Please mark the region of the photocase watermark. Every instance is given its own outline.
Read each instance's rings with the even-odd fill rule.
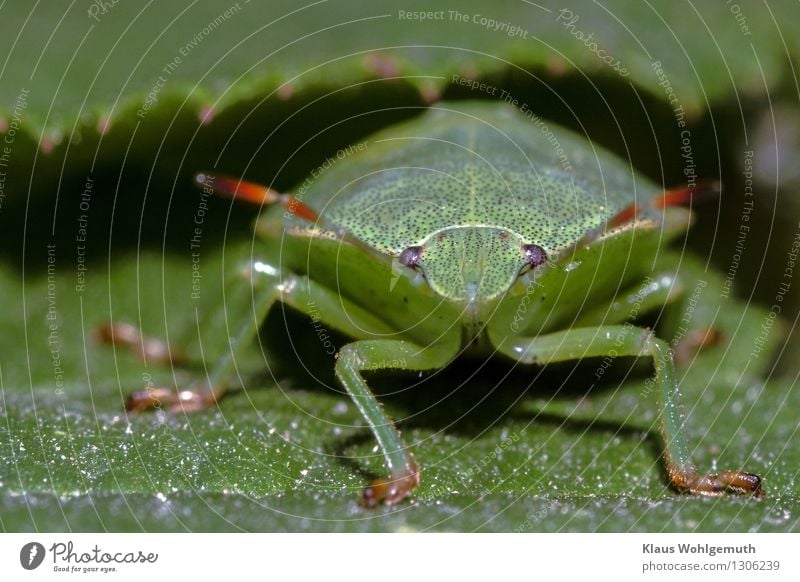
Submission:
[[[675,334],[669,343],[670,355],[674,360],[676,357],[676,351],[680,351],[681,346],[681,342],[691,341],[691,335],[695,330],[691,329],[697,307],[703,294],[707,288],[707,281],[702,279],[698,279],[692,292],[687,299],[685,308]],[[649,377],[644,381],[644,386],[640,392],[640,397],[647,397],[656,389],[656,383],[654,377]]]
[[[86,261],[86,245],[88,238],[88,219],[94,182],[92,176],[87,176],[84,184],[84,188],[80,195],[79,204],[80,214],[77,219],[77,230],[75,238],[76,248],[75,289],[76,293],[82,293],[85,289],[88,267]]]
[[[745,197],[742,208],[736,242],[733,253],[720,294],[721,298],[729,298],[733,283],[739,268],[742,256],[745,250],[747,241],[750,231],[750,226],[749,224],[754,207],[753,174],[753,161],[754,153],[751,149],[744,152],[744,163],[743,174],[745,179],[744,190]]]
[[[435,482],[431,482],[428,480],[424,480],[425,486],[425,494],[431,498],[436,499],[444,499],[455,494],[459,493],[460,488],[464,484],[451,481],[446,481],[438,478]]]
[[[0,120],[2,124],[0,131],[4,134],[2,142],[0,145],[0,211],[2,211],[5,198],[6,182],[8,177],[6,168],[10,166],[13,148],[17,133],[22,125],[24,111],[28,106],[28,97],[30,90],[23,88],[17,96],[11,111],[11,118],[8,120]]]
[[[105,1],[101,0],[94,0],[87,10],[87,16],[97,22],[100,22],[101,18],[110,12],[121,0],[109,0]]]
[[[294,210],[304,197],[311,185],[338,162],[343,160],[356,153],[362,152],[367,149],[367,142],[359,142],[340,149],[332,156],[328,157],[318,166],[311,171],[309,175],[300,186],[289,203],[287,211],[284,214],[284,218],[292,218]]]
[[[552,148],[561,168],[566,172],[570,171],[572,167],[568,157],[558,138],[544,120],[532,110],[527,103],[521,102],[508,91],[484,82],[454,74],[451,79],[451,83],[469,88],[470,90],[477,91],[493,96],[499,97],[501,101],[508,103],[533,122],[540,131]]]
[[[159,96],[171,77],[179,68],[183,62],[183,59],[187,57],[201,45],[203,41],[231,18],[242,10],[240,3],[236,2],[220,14],[213,20],[209,22],[190,39],[181,46],[171,60],[163,66],[158,77],[146,95],[141,107],[137,109],[136,115],[140,119],[144,119],[152,108],[157,104]],[[249,0],[243,3],[248,4]]]
[[[644,280],[638,292],[633,297],[626,321],[622,324],[621,329],[616,335],[614,339],[614,345],[603,358],[599,366],[595,371],[595,377],[599,380],[605,373],[619,355],[619,350],[621,350],[629,333],[638,329],[631,321],[636,319],[640,314],[643,302],[647,295],[652,290],[654,285],[657,285],[648,275]]]
[[[676,93],[666,73],[663,68],[660,60],[656,60],[650,64],[658,79],[658,83],[663,89],[672,108],[673,114],[677,125],[680,130],[680,148],[681,154],[684,164],[683,173],[687,180],[686,184],[689,189],[693,189],[696,185],[697,181],[696,165],[693,153],[691,136],[691,132],[687,126],[685,110],[679,101]]]
[[[312,170],[310,176],[311,181],[317,179],[339,161],[343,160],[356,153],[365,151],[367,148],[367,142],[358,142],[360,143],[351,144],[336,151],[335,156],[327,157],[324,162]]]
[[[697,179],[697,174],[696,163],[694,158],[691,137],[691,133],[689,129],[683,129],[680,134],[681,144],[680,149],[684,164],[683,173],[686,178],[686,182],[687,188],[692,189],[696,187]]]
[[[20,563],[23,568],[27,570],[33,570],[40,566],[44,559],[46,554],[44,546],[37,542],[30,542],[23,546],[20,552]]]
[[[485,455],[466,470],[458,473],[456,478],[463,483],[469,480],[474,476],[481,473],[486,469],[495,465],[498,458],[502,456],[503,452],[520,439],[520,435],[515,432],[503,438],[494,448],[491,452]]]
[[[55,243],[46,244],[47,255],[46,278],[47,282],[46,293],[46,300],[47,308],[45,317],[48,330],[47,344],[50,355],[50,360],[56,395],[63,395],[65,386],[64,382],[65,372],[63,367],[61,351],[62,345],[60,330],[60,320],[57,305],[56,262],[56,247]]]
[[[202,275],[200,257],[200,253],[203,231],[203,226],[208,210],[208,199],[214,195],[214,183],[215,179],[213,175],[206,174],[202,176],[201,187],[198,204],[193,218],[194,228],[189,241],[189,248],[191,252],[191,299],[196,300],[200,300]]]
[[[543,519],[548,515],[549,511],[548,507],[542,507],[534,511],[527,513],[525,521],[513,529],[513,533],[522,533],[532,531],[536,531],[537,527],[542,519]]]
[[[599,60],[623,77],[628,77],[630,73],[627,68],[622,65],[620,61],[603,48],[595,38],[594,33],[587,33],[577,28],[577,24],[580,20],[580,15],[576,14],[570,9],[566,8],[562,8],[556,15],[556,22],[560,23],[572,36],[582,42],[586,48],[596,55]]]
[[[142,379],[144,386],[144,390],[147,394],[150,402],[149,407],[156,411],[161,410],[162,406],[161,400],[156,396],[162,391],[156,387],[153,381],[152,376],[147,370],[142,373]]]
[[[752,34],[749,28],[746,17],[744,14],[740,5],[732,0],[726,0],[726,4],[728,5],[730,11],[744,36],[751,36]]]
[[[649,377],[645,380],[643,389],[639,392],[641,397],[647,397],[652,393],[655,388],[656,383],[654,377]]]
[[[332,355],[336,353],[336,347],[333,343],[327,329],[325,327],[322,322],[322,315],[317,307],[315,302],[309,301],[307,304],[307,311],[312,321],[312,325],[318,338],[322,344],[327,354]]]
[[[449,20],[465,23],[472,23],[493,32],[501,32],[510,38],[528,39],[529,32],[521,27],[506,21],[498,20],[484,16],[478,13],[472,14],[462,13],[456,10],[448,10],[448,16]]]
[[[502,33],[510,38],[518,38],[526,40],[529,38],[529,32],[523,28],[507,21],[499,20],[476,13],[464,13],[457,10],[443,10],[421,11],[399,10],[397,16],[398,20],[419,22],[430,21],[446,21],[473,24],[493,32]]]
[[[365,364],[362,368],[362,370],[367,371],[394,369],[402,370],[407,368],[407,360],[403,358],[391,359],[375,361],[371,361]]]
[[[531,279],[526,288],[526,292],[520,300],[515,311],[514,317],[510,326],[511,331],[517,334],[520,330],[522,325],[525,321],[525,317],[533,297],[539,289],[540,289],[544,286],[536,279]]]
[[[323,348],[327,354],[333,355],[337,352],[337,348],[332,339],[329,331],[325,326],[323,322],[323,316],[315,301],[308,301],[306,304],[307,313],[311,319],[311,324]],[[379,360],[366,362],[361,369],[365,371],[369,371],[391,369],[407,369],[407,360],[403,358],[398,359]]]
[[[798,258],[800,258],[800,223],[798,223],[798,230],[796,231],[786,255],[786,260],[784,270],[777,288],[773,303],[768,313],[765,317],[761,325],[761,330],[758,336],[754,339],[753,346],[750,356],[753,358],[757,357],[763,351],[769,337],[782,310],[783,303],[787,294],[791,288],[796,267],[798,266]]]
[[[668,77],[663,69],[662,64],[660,60],[656,60],[651,63],[652,68],[656,74],[659,82],[658,83],[664,91],[668,101],[672,108],[673,114],[675,118],[677,126],[682,129],[686,127],[685,111],[679,100],[675,91]]]
[[[25,545],[21,551],[20,560],[23,567],[29,570],[39,566],[48,554],[52,560],[52,571],[62,573],[109,573],[119,571],[119,565],[150,564],[157,562],[160,554],[141,550],[129,551],[107,551],[96,544],[92,547],[87,549],[77,549],[73,541],[53,543],[46,551],[41,544],[34,542]],[[25,561],[30,561],[27,567]]]
[[[691,295],[688,298],[686,307],[674,337],[670,342],[673,348],[683,339],[688,335],[697,305],[703,292],[707,286],[706,280],[699,279],[696,284]]]

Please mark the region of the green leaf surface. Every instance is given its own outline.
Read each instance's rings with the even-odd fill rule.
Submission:
[[[0,522],[6,531],[60,530],[157,531],[785,531],[797,528],[800,505],[796,492],[799,460],[796,446],[798,394],[789,380],[759,381],[781,336],[777,328],[766,336],[764,353],[752,351],[766,316],[764,309],[719,296],[722,280],[686,256],[682,268],[686,275],[705,283],[693,309],[697,324],[714,323],[725,340],[700,354],[681,374],[688,430],[698,464],[705,468],[744,467],[765,477],[767,494],[762,500],[727,497],[712,499],[681,496],[668,488],[661,464],[655,397],[647,388],[648,365],[614,364],[602,385],[587,393],[595,365],[557,367],[540,375],[519,366],[498,386],[497,378],[509,374],[509,363],[497,361],[480,371],[459,365],[431,378],[412,393],[396,390],[409,380],[385,375],[372,378],[390,412],[399,422],[423,469],[421,486],[411,503],[369,512],[355,502],[368,476],[381,473],[381,460],[357,410],[331,380],[332,360],[321,351],[311,325],[301,317],[270,317],[265,328],[264,353],[281,352],[286,336],[307,344],[295,344],[316,378],[291,365],[271,368],[275,378],[263,372],[260,351],[254,347],[243,389],[226,398],[216,410],[192,414],[124,414],[123,398],[149,378],[156,385],[185,386],[188,372],[146,366],[131,354],[100,345],[92,339],[92,330],[107,319],[138,321],[151,334],[177,338],[193,332],[196,303],[185,299],[191,284],[191,260],[172,254],[147,253],[92,266],[83,289],[77,290],[74,271],[39,272],[22,283],[10,268],[2,271],[3,304],[16,307],[2,311],[2,415],[0,419]],[[221,272],[223,255],[228,262],[250,252],[245,241],[208,256],[203,272],[213,281]]]
[[[692,326],[720,329],[722,342],[697,354],[679,373],[690,442],[700,469],[745,468],[766,478],[764,499],[686,497],[669,490],[662,466],[655,397],[647,386],[648,362],[618,361],[591,392],[599,362],[554,366],[542,372],[497,361],[453,366],[408,392],[412,378],[381,375],[370,379],[423,466],[422,483],[410,503],[368,512],[355,502],[367,479],[381,472],[381,461],[365,423],[332,378],[333,363],[303,316],[276,311],[241,364],[242,388],[211,411],[187,415],[123,413],[126,396],[148,384],[180,389],[205,372],[200,358],[190,370],[146,365],[131,353],[98,344],[95,329],[106,322],[126,320],[179,349],[197,334],[198,313],[228,309],[216,291],[224,271],[250,255],[250,212],[213,199],[203,208],[189,185],[193,171],[215,167],[288,190],[340,149],[376,129],[410,116],[435,97],[504,99],[502,91],[545,118],[568,125],[612,148],[657,181],[673,184],[687,178],[680,121],[685,111],[698,176],[722,175],[727,186],[716,225],[705,215],[690,242],[726,269],[733,265],[741,216],[741,151],[775,141],[769,131],[747,143],[753,111],[793,86],[790,63],[800,38],[797,2],[526,2],[372,2],[322,1],[105,3],[3,3],[0,78],[0,437],[0,527],[7,531],[473,531],[790,531],[799,529],[796,365],[784,354],[785,377],[772,372],[773,355],[786,348],[796,299],[787,296],[782,320],[769,314],[797,226],[790,204],[775,210],[761,188],[751,224],[771,224],[748,238],[731,297],[722,292],[724,280],[684,252],[673,257],[694,287],[684,301],[655,322],[666,340],[681,335],[682,316],[691,312]],[[195,266],[188,247],[202,217],[202,301],[190,300]],[[629,72],[623,76],[600,59],[599,50]],[[445,11],[420,21],[418,10]],[[756,156],[756,170],[773,171]]]
[[[789,66],[789,54],[796,54],[800,29],[795,2],[788,0],[733,5],[725,2],[596,2],[591,0],[526,2],[427,2],[382,0],[365,4],[343,0],[251,2],[247,1],[112,3],[80,2],[6,3],[0,10],[5,32],[0,39],[0,54],[6,55],[0,70],[0,115],[10,122],[19,116],[25,129],[48,147],[64,138],[75,140],[79,132],[105,131],[118,122],[145,124],[157,108],[173,111],[184,106],[202,117],[256,97],[279,100],[313,87],[337,88],[379,77],[398,77],[430,98],[448,87],[454,73],[480,78],[499,70],[521,68],[549,78],[577,69],[581,74],[622,77],[665,101],[669,84],[684,107],[698,112],[711,101],[741,93],[761,95],[778,84]],[[655,62],[662,64],[665,78],[656,73]],[[155,125],[164,129],[164,118]]]

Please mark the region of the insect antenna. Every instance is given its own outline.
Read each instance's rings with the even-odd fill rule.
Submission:
[[[721,192],[721,183],[717,181],[702,181],[697,183],[683,187],[667,190],[653,197],[643,204],[632,203],[624,208],[608,220],[607,226],[611,228],[618,227],[631,221],[649,210],[662,210],[674,206],[683,206],[706,202],[717,198]]]
[[[282,194],[266,186],[232,177],[201,172],[195,175],[195,184],[202,189],[216,194],[258,205],[264,205],[281,204],[289,212],[299,218],[316,223],[319,219],[317,212],[294,196],[287,194]]]
[[[213,174],[206,172],[201,172],[195,175],[195,185],[205,191],[260,206],[265,205],[281,204],[290,214],[317,226],[323,231],[330,233],[335,238],[359,247],[364,251],[383,259],[383,256],[344,229],[332,223],[320,215],[312,208],[294,196],[287,194],[282,194],[266,186],[256,183],[225,175]]]

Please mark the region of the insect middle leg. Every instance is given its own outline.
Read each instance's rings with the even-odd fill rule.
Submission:
[[[617,324],[634,321],[644,315],[660,309],[659,320],[673,320],[673,312],[680,311],[687,297],[688,289],[695,284],[696,279],[686,273],[677,274],[666,268],[662,271],[658,271],[614,298],[610,303],[606,303],[581,316],[575,323],[574,327],[586,327]],[[722,335],[716,328],[702,325],[695,325],[682,336],[671,342],[675,364],[681,366],[688,364],[698,351],[719,344]],[[682,263],[680,258],[670,254],[668,258],[673,259],[673,265]],[[683,263],[690,263],[690,259],[684,259]],[[657,327],[660,331],[663,326],[659,323]],[[689,273],[696,274],[693,270],[688,269]]]
[[[137,391],[129,396],[127,410],[142,411],[158,407],[174,411],[197,411],[214,405],[225,396],[237,380],[242,352],[256,340],[258,331],[271,309],[279,302],[310,316],[314,313],[323,313],[326,325],[348,335],[360,337],[366,332],[390,333],[391,329],[371,314],[353,305],[307,277],[290,273],[283,275],[279,270],[264,262],[257,261],[242,265],[226,278],[224,292],[218,307],[210,307],[197,317],[198,327],[196,334],[182,353],[194,354],[205,370],[205,377],[178,391],[160,387]],[[117,345],[121,340],[142,341],[137,329],[123,323],[126,335],[113,337]],[[165,346],[158,349],[160,353],[177,353]],[[159,340],[146,338],[147,343],[152,345]],[[119,324],[108,328],[120,328]]]

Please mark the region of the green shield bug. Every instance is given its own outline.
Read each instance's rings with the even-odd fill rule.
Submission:
[[[544,134],[510,106],[487,103],[441,103],[418,118],[371,136],[366,147],[331,167],[295,195],[280,194],[261,186],[219,176],[197,175],[204,189],[269,206],[255,225],[268,244],[280,245],[279,261],[255,261],[245,273],[247,310],[227,328],[236,330],[231,346],[254,340],[257,325],[279,301],[353,338],[336,353],[335,373],[372,430],[385,461],[387,476],[368,485],[361,499],[365,505],[394,504],[405,498],[420,482],[416,460],[370,390],[363,372],[378,369],[421,371],[440,369],[458,357],[498,352],[519,363],[538,365],[594,357],[639,356],[653,360],[667,471],[674,489],[705,495],[732,493],[761,495],[761,479],[756,475],[736,470],[704,475],[692,463],[680,409],[672,349],[650,330],[630,323],[638,314],[673,302],[679,286],[670,265],[659,260],[668,241],[688,227],[691,213],[677,205],[690,199],[690,189],[663,192],[653,183],[632,171],[629,165],[581,137],[556,127]],[[235,374],[232,351],[212,364],[206,388],[174,393],[163,388],[133,394],[128,407],[139,411],[151,407],[155,398],[178,410],[199,409],[221,399]],[[141,343],[135,329],[116,325],[106,331],[113,342]],[[158,342],[145,342],[143,350],[164,353]]]

